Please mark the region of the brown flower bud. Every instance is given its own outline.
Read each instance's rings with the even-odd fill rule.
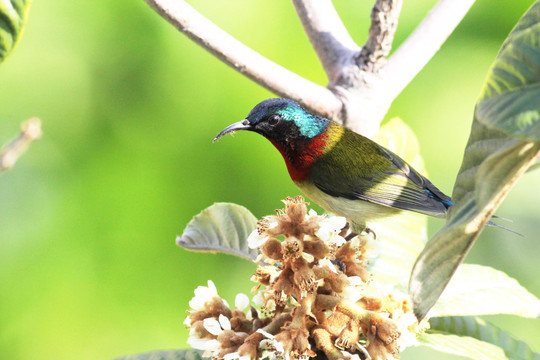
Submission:
[[[288,267],[281,272],[272,285],[272,288],[276,291],[280,291],[287,295],[291,295],[293,291],[294,286],[293,279],[294,274],[292,270]]]
[[[344,288],[351,284],[346,275],[342,273],[338,274],[333,273],[326,281],[329,283],[333,291],[340,293],[346,289]]]
[[[326,244],[323,241],[319,240],[316,240],[312,241],[304,241],[304,252],[308,253],[312,255],[317,259],[323,259],[328,254],[330,250]]]
[[[386,344],[389,344],[395,341],[400,335],[398,328],[394,321],[384,318],[377,314],[372,314],[372,315],[369,321],[370,325],[370,332],[374,334]]]
[[[364,297],[358,301],[358,304],[363,308],[367,310],[380,312],[382,308],[383,304],[383,302],[380,298],[372,297]]]
[[[305,202],[302,196],[298,196],[294,198],[288,197],[285,201],[286,208],[285,210],[291,222],[297,223],[299,224],[303,222],[307,213],[307,202]]]
[[[239,348],[238,351],[240,356],[248,356],[252,360],[258,359],[260,351],[259,346],[260,341],[263,339],[263,335],[257,332],[250,335]]]
[[[274,238],[269,238],[263,245],[261,251],[269,258],[275,260],[283,260],[282,243],[278,239]]]

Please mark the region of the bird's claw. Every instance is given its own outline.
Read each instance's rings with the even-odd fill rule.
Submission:
[[[373,238],[373,240],[376,240],[377,237],[375,232],[371,229],[366,227],[363,232],[365,232],[367,235],[371,235]]]

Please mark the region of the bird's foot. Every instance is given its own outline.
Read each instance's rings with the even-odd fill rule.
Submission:
[[[359,234],[357,234],[353,232],[349,233],[349,234],[345,236],[345,240],[348,241],[349,241],[358,235]]]
[[[371,235],[373,238],[373,240],[376,240],[377,236],[376,238],[376,233],[371,229],[366,227],[363,232],[364,232],[368,235]]]

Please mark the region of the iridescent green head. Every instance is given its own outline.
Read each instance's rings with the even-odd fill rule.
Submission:
[[[229,126],[216,136],[215,141],[224,135],[239,130],[247,130],[256,132],[275,142],[279,143],[285,146],[289,144],[290,140],[299,138],[310,139],[324,132],[330,120],[314,115],[308,112],[295,102],[288,99],[277,99],[267,99],[257,105],[251,110],[246,119]]]

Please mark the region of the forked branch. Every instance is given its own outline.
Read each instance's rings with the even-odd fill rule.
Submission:
[[[330,83],[334,83],[338,81],[345,65],[351,59],[359,52],[360,48],[353,40],[342,22],[333,5],[331,0],[320,0],[316,1],[306,0],[292,0],[298,15],[307,34],[328,77]]]
[[[372,13],[372,23],[367,42],[361,50],[355,43],[340,19],[330,0],[292,0],[306,32],[328,76],[329,82],[327,87],[320,86],[276,64],[243,44],[196,11],[182,0],[144,0],[172,25],[234,69],[280,96],[296,100],[312,112],[344,122],[352,129],[370,136],[375,132],[394,99],[416,75],[436,52],[467,12],[475,0],[441,0],[411,35],[389,60],[385,61],[390,51],[401,7],[402,0],[376,0]]]

